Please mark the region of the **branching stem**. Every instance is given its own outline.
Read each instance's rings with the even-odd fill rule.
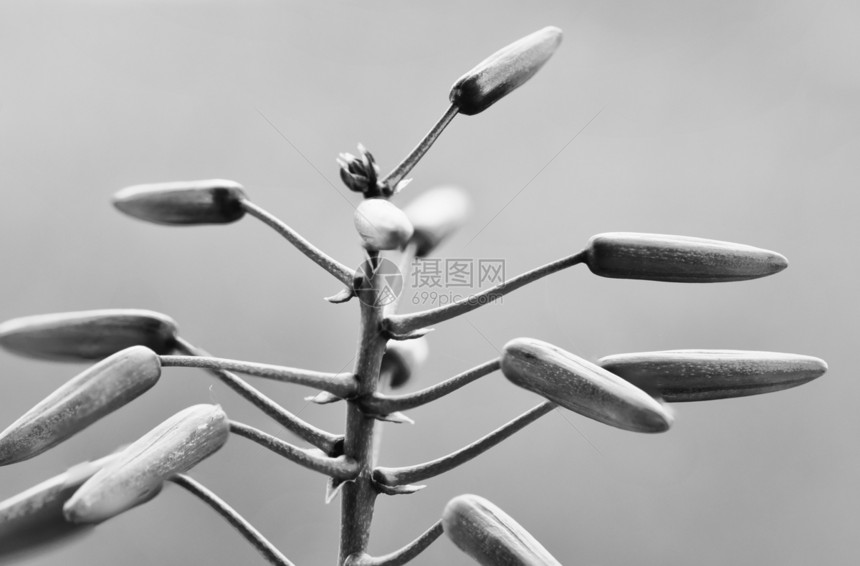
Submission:
[[[368,555],[354,556],[347,560],[345,566],[401,566],[406,564],[422,552],[439,537],[443,534],[443,526],[440,519],[432,526],[412,542],[400,549],[396,551],[383,556],[373,557]]]
[[[178,474],[169,479],[203,501],[222,516],[238,531],[244,536],[247,541],[267,559],[270,564],[277,566],[294,566],[294,564],[289,560],[250,523],[229,505],[213,492],[189,476],[182,474]]]
[[[586,252],[582,251],[575,254],[558,260],[524,273],[493,287],[446,305],[410,314],[393,315],[387,316],[383,327],[392,335],[405,335],[418,329],[442,322],[471,311],[536,280],[566,268],[584,262]]]

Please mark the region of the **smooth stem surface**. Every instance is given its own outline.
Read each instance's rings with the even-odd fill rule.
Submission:
[[[365,555],[357,557],[352,557],[347,561],[346,566],[401,566],[406,564],[422,552],[440,536],[443,534],[443,526],[440,519],[431,527],[410,543],[402,548],[396,551],[383,556],[375,557]]]
[[[380,182],[380,184],[394,190],[399,182],[407,175],[427,152],[448,125],[458,113],[460,109],[455,105],[451,105],[431,129],[403,161]]]
[[[206,503],[230,523],[251,544],[266,558],[269,563],[278,566],[294,566],[294,564],[289,560],[250,523],[229,505],[213,492],[192,478],[184,474],[179,474],[170,478],[171,481],[182,487]]]
[[[371,397],[361,399],[358,401],[364,411],[371,414],[384,415],[394,412],[408,410],[428,403],[438,399],[474,381],[499,369],[500,365],[500,359],[493,359],[435,385],[426,388],[413,393],[395,396],[391,396],[377,393]]]
[[[163,355],[159,358],[163,367],[189,367],[238,371],[249,375],[322,389],[340,397],[348,397],[356,391],[356,383],[352,374],[335,374],[275,365],[211,357],[195,356]]]
[[[374,480],[389,486],[396,486],[408,484],[430,478],[451,470],[465,463],[503,441],[518,431],[554,409],[557,405],[547,401],[535,407],[487,435],[467,446],[457,451],[432,461],[417,465],[407,467],[391,468],[381,467],[374,470]]]
[[[317,248],[285,223],[270,213],[249,200],[245,199],[241,201],[242,206],[247,213],[257,218],[275,230],[305,255],[346,285],[352,287],[353,271]]]
[[[447,305],[415,313],[399,315],[389,315],[385,321],[385,329],[393,335],[398,336],[444,321],[469,312],[536,280],[566,268],[584,262],[586,252],[582,251],[576,254],[561,259],[524,273],[493,287]]]
[[[249,401],[280,424],[298,436],[330,455],[338,451],[342,437],[317,428],[294,415],[231,372],[220,369],[209,369],[208,371],[217,377],[229,387]],[[177,338],[177,350],[189,355],[209,357],[208,352],[193,345],[181,338]]]
[[[249,425],[235,421],[230,421],[230,432],[253,441],[297,464],[331,477],[342,480],[351,480],[357,475],[357,465],[351,461],[342,456],[335,458],[329,457],[317,450],[310,450],[297,447],[267,433]]]

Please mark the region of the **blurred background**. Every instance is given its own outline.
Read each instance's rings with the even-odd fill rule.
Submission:
[[[852,361],[858,335],[856,243],[860,139],[860,6],[852,1],[731,1],[367,2],[5,2],[0,5],[0,318],[103,307],[140,307],[168,313],[178,321],[185,337],[219,355],[337,372],[351,367],[357,335],[357,304],[332,306],[321,299],[339,290],[337,282],[252,218],[227,227],[161,228],[121,216],[110,205],[111,193],[130,184],[219,177],[241,181],[249,195],[341,261],[357,266],[363,257],[351,221],[357,196],[339,183],[335,156],[362,141],[387,171],[404,156],[446,108],[449,86],[495,49],[548,24],[563,28],[566,38],[556,55],[530,83],[478,116],[457,118],[413,173],[414,183],[394,201],[402,205],[429,187],[453,182],[471,193],[473,221],[442,247],[439,257],[504,258],[508,277],[582,248],[594,233],[619,230],[683,234],[745,243],[785,253],[792,266],[775,277],[744,283],[700,286],[600,279],[579,267],[550,277],[460,319],[441,324],[430,337],[431,358],[409,388],[422,388],[492,358],[514,336],[538,337],[591,359],[612,353],[679,348],[729,348],[794,352],[819,356],[831,365],[825,377],[802,387],[766,396],[677,405],[675,427],[655,437],[616,430],[560,409],[414,496],[379,498],[370,550],[381,555],[404,545],[436,520],[451,496],[478,492],[517,518],[564,564],[850,564],[860,558],[856,534],[860,525],[859,384]],[[192,474],[227,499],[299,565],[335,563],[340,504],[323,505],[325,480],[236,437]],[[263,563],[252,549],[204,505],[174,486],[152,501],[51,552],[20,559],[22,565]],[[146,396],[48,453],[0,471],[0,498],[8,497],[85,459],[92,459],[134,439],[185,405],[220,402],[232,417],[280,434],[280,429],[202,371],[171,369]],[[417,424],[386,426],[383,465],[407,465],[441,456],[483,435],[539,401],[495,374],[411,415]],[[1,351],[0,421],[3,427],[85,367],[28,360]],[[265,392],[318,426],[342,432],[344,407],[307,405],[308,389],[255,381]],[[471,564],[443,537],[416,564]]]

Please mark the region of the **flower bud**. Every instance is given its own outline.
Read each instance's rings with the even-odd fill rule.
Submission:
[[[814,357],[795,354],[733,350],[673,350],[667,351],[632,353],[607,356],[598,361],[601,366],[641,388],[670,402],[701,401],[753,395],[778,391],[804,384],[824,374],[828,365],[822,360]]]
[[[77,465],[62,473],[0,503],[0,559],[16,553],[36,549],[86,531],[87,527],[67,522],[63,514],[63,505],[83,483],[109,462],[116,458],[116,453],[93,462],[85,462]]]
[[[341,153],[337,161],[340,167],[340,176],[345,185],[352,191],[363,193],[369,196],[375,196],[380,189],[378,185],[379,168],[372,155],[362,144],[358,145],[359,156],[355,156],[349,153]]]
[[[460,113],[467,115],[478,114],[527,81],[546,63],[561,43],[562,33],[560,28],[549,26],[531,34],[503,48],[484,60],[458,80],[453,86],[449,96],[451,103],[457,106]]]
[[[445,239],[464,224],[468,216],[470,206],[468,197],[464,191],[456,187],[448,186],[435,188],[421,194],[406,206],[404,211],[414,227],[414,232],[412,240],[416,245],[416,256],[421,257],[429,254]]]
[[[424,337],[412,340],[402,341],[392,340],[388,341],[386,349],[382,359],[380,374],[389,376],[389,385],[393,388],[399,388],[406,384],[414,371],[426,361],[428,354],[428,343]]]
[[[563,407],[606,424],[626,430],[641,432],[664,432],[670,427],[673,419],[664,407],[645,392],[606,370],[571,353],[545,342],[529,338],[516,338],[505,345],[501,360],[501,370],[510,381],[523,388],[536,393]]]
[[[241,203],[246,197],[241,185],[233,181],[218,179],[196,181],[149,184],[128,187],[116,193],[113,200],[114,206],[122,212],[138,219],[158,224],[171,225],[219,224],[234,222],[243,217],[245,213]]]
[[[61,360],[98,360],[131,346],[140,345],[147,347],[159,354],[167,354],[173,350],[177,334],[177,325],[170,317],[153,311],[134,309],[105,309],[29,316],[10,320],[0,324],[0,345],[12,352],[33,357]]]
[[[618,232],[595,235],[591,238],[587,250],[587,264],[592,272],[603,277],[673,282],[705,283],[748,280],[775,274],[788,266],[786,258],[778,253],[746,245],[706,239],[681,236]]]
[[[362,239],[364,247],[370,250],[389,250],[401,248],[411,237],[413,233],[413,228],[409,220],[401,210],[384,198],[370,198],[362,201],[356,209],[354,216],[355,227]]]
[[[219,449],[227,440],[230,428],[227,416],[219,406],[202,404],[190,407],[176,414],[124,449],[119,456],[90,478],[65,504],[64,511],[67,520],[74,523],[97,523],[108,519],[149,500],[160,492],[164,482],[172,476],[186,471]]]
[[[32,458],[58,444],[136,398],[155,384],[160,377],[161,369],[158,355],[143,346],[134,346],[118,352],[79,374],[54,392],[26,413],[0,434],[0,465],[6,465]]]
[[[443,512],[442,523],[444,532],[459,549],[484,566],[561,566],[559,562],[526,530],[502,510],[489,501],[477,495],[466,494],[455,497],[447,504]]]

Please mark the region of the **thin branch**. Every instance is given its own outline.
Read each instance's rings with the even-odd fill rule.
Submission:
[[[380,184],[392,190],[396,189],[397,185],[412,169],[426,153],[459,111],[458,107],[452,104],[419,143],[402,162],[381,181]]]
[[[370,414],[384,415],[417,407],[438,399],[474,381],[499,369],[500,365],[500,359],[494,359],[480,365],[437,384],[410,394],[391,396],[378,393],[372,396],[357,400],[362,409]]]
[[[220,369],[209,369],[208,371],[217,377],[229,387],[249,401],[283,426],[327,454],[332,454],[338,451],[342,441],[342,437],[317,428],[296,416],[266,396],[258,390],[236,375],[228,371]],[[176,338],[176,348],[187,355],[208,357],[208,353],[204,350],[194,346],[182,338]]]
[[[282,221],[270,213],[249,200],[245,199],[241,201],[242,206],[247,213],[257,218],[275,230],[305,255],[346,285],[352,288],[354,272],[344,265],[320,250]]]
[[[401,566],[406,564],[422,552],[439,537],[443,534],[443,527],[442,522],[440,519],[432,526],[412,542],[400,549],[396,551],[383,556],[375,557],[364,555],[356,557],[352,557],[347,561],[345,566]]]
[[[523,286],[553,273],[583,262],[585,258],[585,250],[558,260],[524,273],[493,287],[446,305],[410,314],[390,315],[384,320],[386,331],[395,336],[401,336],[422,328],[459,316],[491,302]]]
[[[230,432],[248,439],[292,461],[309,469],[340,480],[352,480],[358,475],[358,468],[356,463],[341,456],[334,458],[328,456],[316,449],[305,449],[295,446],[265,432],[243,423],[230,420]]]
[[[548,401],[535,407],[487,435],[467,446],[457,451],[432,461],[408,467],[393,468],[379,467],[374,470],[373,477],[379,483],[390,486],[396,486],[408,484],[424,480],[442,474],[455,468],[481,454],[509,437],[513,434],[554,409],[556,405]]]
[[[165,367],[190,367],[208,369],[230,370],[251,375],[325,390],[339,397],[349,397],[356,391],[356,383],[354,377],[347,373],[335,374],[282,366],[220,358],[197,356],[167,355],[160,356],[161,365]]]
[[[224,518],[259,552],[265,557],[270,564],[277,566],[294,566],[294,564],[289,560],[250,523],[229,505],[213,492],[189,476],[181,473],[170,478],[171,481],[184,488],[207,504]]]

